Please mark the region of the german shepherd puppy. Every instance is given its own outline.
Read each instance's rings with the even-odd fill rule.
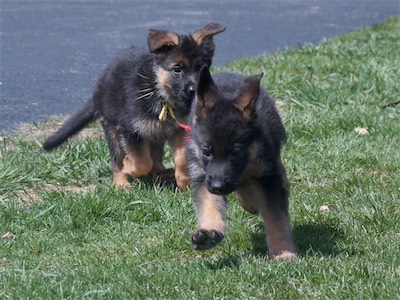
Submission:
[[[48,151],[58,146],[96,119],[100,119],[108,143],[113,173],[113,181],[117,187],[130,187],[127,176],[139,177],[150,173],[154,179],[158,178],[164,182],[175,178],[179,188],[185,191],[190,183],[184,140],[184,130],[179,126],[179,122],[186,122],[195,93],[196,79],[202,66],[210,66],[215,48],[212,37],[226,29],[217,23],[211,23],[190,35],[179,35],[175,33],[161,30],[150,30],[148,36],[148,52],[139,48],[131,47],[121,52],[105,69],[98,82],[92,97],[82,108],[65,122],[60,129],[45,141],[43,148]],[[166,140],[172,148],[175,170],[166,170],[162,162],[164,145]]]
[[[297,252],[292,238],[288,210],[288,180],[280,156],[281,145],[286,141],[286,134],[280,118],[274,106],[274,102],[266,92],[259,87],[262,74],[250,77],[227,73],[216,74],[212,79],[207,67],[204,67],[199,76],[190,118],[192,130],[190,143],[188,147],[188,158],[193,184],[193,198],[200,227],[192,234],[192,245],[195,250],[208,249],[217,245],[224,237],[226,225],[227,195],[234,191],[243,208],[251,213],[259,213],[264,221],[269,252],[269,258],[281,260],[294,260]]]

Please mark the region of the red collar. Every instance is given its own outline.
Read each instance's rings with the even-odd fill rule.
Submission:
[[[187,132],[190,132],[192,130],[191,126],[181,123],[176,120],[177,125],[179,126]]]
[[[184,124],[179,122],[176,120],[175,120],[178,126],[179,126],[185,130],[186,133],[187,131],[186,139],[186,143],[189,145],[191,142],[191,133],[192,127],[189,125]]]

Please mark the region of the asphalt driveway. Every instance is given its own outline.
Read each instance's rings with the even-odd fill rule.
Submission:
[[[226,26],[227,30],[215,38],[217,47],[214,65],[222,65],[232,60],[279,51],[308,43],[317,43],[322,39],[349,32],[355,29],[381,22],[390,16],[400,14],[400,0],[375,1],[369,0],[306,0],[277,0],[241,1],[233,0],[211,1],[120,1],[105,0],[101,1],[0,1],[1,30],[0,89],[0,134],[4,134],[17,128],[23,123],[41,122],[51,115],[64,115],[72,112],[90,97],[97,77],[103,67],[117,51],[132,44],[145,47],[148,28],[166,29],[178,32],[190,32],[199,28],[213,20]]]

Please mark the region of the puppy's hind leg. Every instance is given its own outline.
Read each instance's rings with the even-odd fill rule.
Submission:
[[[150,142],[147,140],[139,137],[125,136],[123,139],[123,144],[126,154],[123,160],[123,165],[122,172],[136,178],[149,174],[152,169],[153,165],[153,161],[151,156],[150,147]]]
[[[118,130],[114,127],[108,126],[104,120],[102,123],[104,130],[105,136],[107,140],[108,144],[111,162],[112,166],[113,180],[114,185],[119,188],[130,188],[130,183],[128,182],[126,174],[122,171],[123,167],[123,161],[126,154],[122,146],[121,135]]]

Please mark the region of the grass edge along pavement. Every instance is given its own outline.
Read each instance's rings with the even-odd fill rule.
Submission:
[[[52,122],[26,127],[0,140],[0,299],[71,299],[182,298],[305,299],[398,299],[400,287],[400,209],[400,170],[399,103],[400,55],[398,48],[400,37],[400,19],[394,16],[384,23],[311,45],[269,56],[245,59],[218,69],[250,74],[264,72],[263,84],[277,100],[289,137],[283,156],[291,184],[291,216],[295,239],[299,247],[300,259],[293,264],[272,262],[266,260],[264,235],[260,218],[245,213],[234,199],[230,197],[227,236],[220,246],[210,251],[198,252],[190,249],[190,235],[196,224],[189,192],[184,193],[144,181],[134,181],[131,191],[119,191],[110,187],[110,171],[106,144],[97,125],[56,151],[49,153],[41,152],[40,143],[54,126]],[[166,160],[170,165],[170,153],[166,153]]]

